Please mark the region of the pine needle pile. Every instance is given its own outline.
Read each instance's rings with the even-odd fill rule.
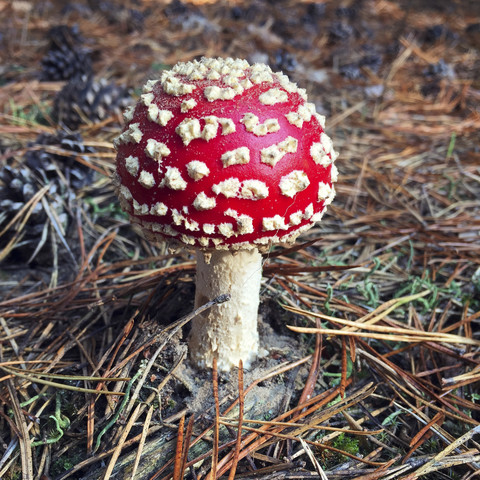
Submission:
[[[480,475],[480,7],[475,1],[382,0],[334,1],[293,0],[223,1],[0,1],[0,444],[0,479],[27,479],[307,479],[357,480],[474,479]],[[237,57],[268,63],[307,89],[319,112],[327,116],[327,130],[339,152],[337,196],[322,222],[290,249],[275,248],[266,256],[261,300],[261,336],[270,353],[248,371],[241,366],[229,376],[213,371],[197,372],[189,365],[185,342],[193,309],[195,259],[188,251],[172,254],[164,246],[145,243],[121,212],[110,179],[114,166],[113,138],[120,133],[122,108],[137,101],[142,85],[176,63],[203,56]],[[214,300],[200,308],[217,308]]]

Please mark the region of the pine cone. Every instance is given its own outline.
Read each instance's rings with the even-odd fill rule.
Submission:
[[[0,171],[0,229],[4,228],[25,206],[40,189],[42,185],[27,168],[15,169],[9,166],[4,166]],[[48,233],[48,216],[41,201],[39,201],[30,213],[26,209],[21,217],[22,221],[28,214],[26,224],[22,227],[21,240],[14,247],[15,261],[19,259],[26,261],[32,261],[37,254],[42,250],[49,240]],[[50,210],[54,212],[61,226],[65,228],[68,222],[68,215],[64,208],[65,202],[73,199],[73,192],[59,192],[59,185],[53,181],[49,186],[46,196],[48,200]],[[17,221],[0,239],[0,249],[5,247],[16,233],[14,229],[21,227],[21,222]]]
[[[48,51],[41,61],[42,69],[40,76],[40,81],[58,81],[69,80],[74,76],[83,74],[92,75],[92,64],[89,52],[79,48],[71,49],[64,44],[60,48]]]
[[[11,259],[30,262],[34,259],[40,263],[49,261],[52,227],[52,212],[61,229],[66,232],[70,217],[68,210],[75,202],[75,190],[91,183],[94,176],[94,170],[79,162],[74,157],[78,154],[94,153],[94,149],[84,145],[80,134],[59,131],[54,134],[40,134],[25,155],[22,167],[17,169],[7,165],[0,170],[0,232],[21,211],[20,217],[0,239],[0,249],[6,246],[16,233],[16,229],[21,228],[20,241],[15,244]],[[31,212],[24,207],[46,184],[48,188],[42,201],[38,201]],[[44,147],[56,147],[66,152],[55,152]],[[67,153],[72,152],[72,157]],[[25,225],[21,227],[25,219]]]
[[[77,27],[72,27],[62,25],[51,28],[48,34],[50,41],[49,49],[41,61],[42,69],[40,79],[44,81],[55,81],[70,80],[73,76],[84,74],[91,75],[92,71],[92,63],[89,51],[82,46],[83,40]]]
[[[38,190],[38,186],[32,178],[28,169],[15,169],[9,166],[4,166],[0,171],[0,182],[4,183],[0,191],[0,208],[2,211],[2,223],[8,223],[25,205],[34,195]],[[28,229],[29,233],[35,235],[40,234],[43,229],[43,225],[45,218],[41,203],[37,203],[30,217],[31,222]]]
[[[84,75],[73,77],[56,96],[52,114],[56,121],[72,130],[77,129],[82,123],[91,122],[102,120],[116,112],[121,112],[131,101],[130,95],[125,87],[119,86],[113,83],[108,83],[105,79],[95,80],[92,76]]]
[[[77,190],[91,183],[93,179],[94,173],[92,169],[77,161],[72,156],[59,154],[48,152],[44,149],[28,150],[25,157],[27,166],[33,171],[40,172],[46,181],[55,181],[58,177],[58,171],[61,171],[67,182],[69,188]],[[34,143],[28,146],[32,147],[39,145],[59,147],[63,150],[77,154],[86,154],[95,152],[95,148],[84,146],[82,136],[78,133],[69,133],[59,129],[54,135],[48,134],[40,134]]]
[[[62,46],[66,46],[71,49],[76,48],[84,43],[84,39],[79,30],[78,25],[69,26],[67,25],[59,25],[51,28],[50,29],[47,35],[50,41],[49,49],[51,50],[61,48]]]

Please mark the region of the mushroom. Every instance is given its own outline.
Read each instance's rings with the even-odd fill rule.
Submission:
[[[263,254],[275,244],[292,244],[299,235],[319,221],[335,195],[334,183],[338,177],[334,162],[337,154],[324,130],[324,117],[316,112],[315,105],[307,101],[306,93],[282,73],[276,73],[264,64],[251,64],[241,59],[204,58],[194,61],[178,63],[171,70],[162,72],[161,79],[147,82],[137,105],[126,110],[124,115],[126,126],[114,142],[117,153],[117,167],[113,179],[120,204],[149,241],[167,240],[175,246],[181,245],[198,251],[195,305],[199,306],[221,294],[230,293],[231,300],[193,319],[189,343],[190,358],[199,367],[211,366],[216,356],[219,370],[227,371],[241,360],[246,369],[259,354],[258,313]]]

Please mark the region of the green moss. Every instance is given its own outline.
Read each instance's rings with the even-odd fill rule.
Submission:
[[[337,437],[336,437],[332,444],[332,446],[338,449],[355,456],[359,453],[359,440],[344,433],[342,433]],[[340,460],[345,460],[348,458],[342,454]]]
[[[334,448],[355,456],[357,456],[360,450],[358,439],[342,432],[329,444]],[[341,453],[326,449],[322,451],[321,457],[324,464],[327,469],[332,468],[341,463],[350,460],[350,458]],[[318,437],[317,440],[321,440]]]
[[[70,456],[65,455],[58,458],[53,461],[49,472],[52,477],[57,477],[69,470],[79,463],[82,459],[80,455],[76,455]]]

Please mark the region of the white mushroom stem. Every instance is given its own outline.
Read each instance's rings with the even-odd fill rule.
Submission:
[[[216,251],[206,257],[201,251],[197,256],[196,290],[195,303],[196,308],[222,294],[231,294],[231,300],[206,311],[192,320],[192,329],[189,340],[190,358],[201,368],[211,367],[215,356],[219,370],[228,371],[233,367],[237,367],[241,358],[246,369],[257,356],[259,340],[257,325],[260,287],[262,272],[262,257],[257,249],[235,251]]]

